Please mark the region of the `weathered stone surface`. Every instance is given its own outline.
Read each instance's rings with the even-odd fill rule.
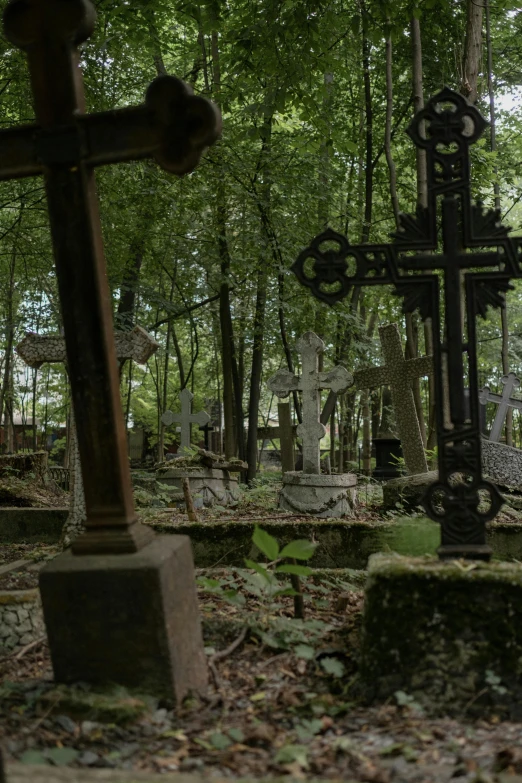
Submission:
[[[18,649],[43,636],[45,632],[43,620],[43,616],[39,592],[36,588],[30,590],[0,591],[0,656]]]
[[[309,514],[321,518],[339,518],[345,516],[352,516],[356,501],[356,476],[352,474],[325,475],[321,474],[307,474],[291,470],[283,475],[283,487],[279,496],[279,508],[299,514]]]
[[[438,480],[438,471],[430,471],[430,472],[413,475],[404,476],[387,481],[383,486],[383,505],[385,509],[394,508],[398,504],[408,508],[419,506],[426,489],[433,483]]]
[[[482,451],[483,474],[495,483],[513,489],[522,489],[522,450],[518,449],[483,438],[482,439],[481,447]]]
[[[206,411],[202,410],[195,414],[191,412],[194,395],[185,387],[180,393],[181,409],[181,413],[174,414],[172,411],[168,410],[164,412],[161,418],[162,422],[165,426],[170,426],[176,422],[180,422],[180,445],[182,450],[190,449],[191,445],[191,424],[194,423],[203,427],[211,421],[211,417]]]
[[[239,485],[237,476],[233,476],[226,470],[203,468],[190,469],[174,467],[168,470],[162,469],[157,475],[158,483],[166,485],[180,492],[182,491],[181,482],[183,478],[188,478],[191,492],[196,507],[200,508],[204,506],[209,507],[215,504],[227,506],[236,505],[239,499]],[[185,506],[184,500],[179,502],[181,507]]]
[[[302,391],[302,422],[297,428],[297,434],[302,440],[303,472],[307,474],[320,474],[320,441],[327,432],[320,420],[320,389],[330,389],[339,395],[353,384],[353,376],[343,366],[338,366],[329,371],[318,372],[318,355],[324,352],[324,342],[312,331],[305,333],[297,342],[296,348],[301,357],[302,373],[300,377],[287,370],[279,370],[268,382],[268,387],[280,398],[288,397],[291,391],[298,390]]]
[[[33,473],[42,480],[47,470],[48,458],[48,453],[45,451],[39,451],[30,453],[6,454],[0,455],[0,475],[14,472],[20,479],[29,473]]]
[[[116,683],[180,701],[191,691],[201,691],[207,684],[207,668],[202,639],[196,594],[190,541],[186,536],[158,537],[138,552],[132,554],[75,556],[68,550],[44,566],[40,572],[40,588],[55,678],[59,682],[69,683],[79,681],[102,685]]]
[[[406,467],[409,473],[413,475],[427,472],[428,470],[412,389],[412,380],[433,373],[433,356],[428,356],[405,360],[401,340],[397,324],[392,323],[379,328],[382,349],[386,366],[359,370],[354,375],[355,386],[359,389],[367,389],[385,385],[390,387],[394,409]]]
[[[490,712],[517,719],[522,718],[522,566],[517,563],[475,562],[464,565],[459,561],[440,561],[434,558],[413,558],[379,554],[370,558],[366,592],[360,673],[366,695],[372,700],[387,699],[400,689],[431,710],[458,715]]]
[[[35,542],[42,543],[56,543],[60,538],[61,532],[69,512],[67,508],[33,508],[1,507],[0,512],[0,543],[16,543],[20,542],[29,543]]]

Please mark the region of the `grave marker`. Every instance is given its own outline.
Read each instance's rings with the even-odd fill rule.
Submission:
[[[194,395],[185,387],[180,393],[179,397],[181,402],[181,413],[175,413],[169,410],[163,413],[161,420],[165,426],[169,427],[175,422],[180,422],[180,442],[181,450],[189,450],[191,446],[191,423],[197,424],[202,428],[210,422],[211,418],[207,412],[203,410],[195,414],[192,414],[192,402]]]
[[[69,438],[70,456],[69,462],[70,484],[69,514],[64,526],[62,536],[62,545],[69,546],[76,537],[85,530],[86,514],[85,496],[74,414],[71,410]],[[16,347],[16,351],[29,367],[38,368],[44,363],[67,363],[65,339],[61,335],[28,333]],[[131,360],[144,365],[160,346],[143,328],[137,326],[128,332],[114,331],[116,354],[118,361]]]
[[[433,374],[433,356],[428,356],[410,359],[404,357],[400,335],[397,324],[390,324],[378,328],[386,366],[362,369],[354,372],[354,385],[359,389],[369,389],[385,385],[390,387],[400,440],[407,470],[411,474],[427,473],[428,469],[412,388],[413,379]]]
[[[75,540],[71,549],[44,566],[40,573],[40,588],[55,678],[64,682],[118,683],[181,700],[191,690],[199,690],[206,684],[207,674],[198,613],[190,541],[182,535],[155,541],[152,530],[138,522],[134,509],[113,333],[110,300],[94,176],[95,167],[151,157],[168,172],[184,175],[195,168],[203,151],[218,138],[221,126],[219,111],[206,99],[194,96],[190,87],[176,77],[160,76],[150,85],[143,105],[86,115],[78,46],[91,35],[97,15],[90,0],[10,0],[4,11],[4,32],[9,41],[27,54],[36,123],[0,131],[0,180],[40,175],[44,177],[81,462],[85,467],[86,533]]]
[[[299,377],[288,370],[280,369],[268,382],[269,389],[281,398],[288,397],[291,392],[297,390],[302,391],[302,423],[297,426],[297,435],[302,438],[303,460],[303,474],[320,474],[320,441],[326,433],[325,427],[320,421],[320,389],[330,389],[338,394],[346,390],[353,382],[353,377],[344,367],[338,366],[327,372],[318,372],[318,355],[324,352],[325,344],[314,332],[306,332],[297,343],[296,348],[301,357],[302,373]]]
[[[507,375],[502,377],[501,381],[503,385],[502,395],[499,395],[491,392],[489,387],[485,387],[479,391],[479,400],[480,404],[485,406],[489,402],[495,402],[498,406],[494,421],[489,436],[490,441],[498,443],[500,439],[502,431],[509,407],[522,410],[522,400],[511,397],[512,391],[520,386],[520,381],[512,371]]]
[[[346,237],[330,228],[320,234],[300,253],[292,268],[301,283],[310,289],[315,297],[331,305],[345,298],[357,285],[394,285],[394,292],[403,298],[403,312],[412,312],[419,308],[423,320],[430,319],[434,338],[434,368],[438,443],[439,479],[428,488],[423,500],[426,513],[441,524],[440,558],[461,557],[489,559],[491,551],[486,542],[486,522],[494,518],[502,505],[502,498],[497,488],[482,476],[475,322],[477,315],[485,316],[489,307],[503,307],[511,279],[522,277],[521,251],[522,239],[508,237],[509,229],[501,225],[500,210],[486,210],[481,203],[472,203],[470,189],[470,146],[480,138],[488,124],[477,109],[460,94],[445,86],[416,114],[407,130],[415,145],[427,153],[428,205],[419,206],[415,215],[400,215],[400,227],[390,244],[351,245]],[[449,383],[446,421],[443,388],[443,374],[446,370]],[[468,416],[465,390],[468,377],[470,388],[470,410]],[[443,283],[445,325],[442,329],[441,279]],[[355,273],[348,275],[348,259],[354,263]],[[466,298],[461,297],[463,279]]]

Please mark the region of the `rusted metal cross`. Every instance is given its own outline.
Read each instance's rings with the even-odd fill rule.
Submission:
[[[194,170],[203,151],[217,139],[221,126],[219,112],[211,102],[193,95],[191,89],[178,78],[162,75],[150,84],[143,105],[88,115],[85,110],[78,46],[90,36],[95,20],[95,9],[89,0],[11,0],[4,11],[4,30],[8,39],[27,54],[37,124],[0,131],[0,180],[42,175],[45,182],[81,462],[83,467],[88,531],[72,543],[74,553],[135,552],[151,541],[152,533],[138,522],[134,510],[120,398],[111,309],[94,176],[96,166],[152,157],[163,169],[180,176]]]

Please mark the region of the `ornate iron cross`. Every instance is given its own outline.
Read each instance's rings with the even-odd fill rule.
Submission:
[[[151,540],[152,532],[137,522],[134,510],[121,405],[110,302],[94,176],[95,166],[152,157],[163,169],[182,176],[195,168],[204,149],[214,142],[220,133],[220,114],[210,101],[192,95],[192,89],[175,77],[164,76],[152,81],[142,106],[86,115],[77,47],[91,35],[96,15],[90,0],[11,0],[4,10],[4,28],[7,39],[27,53],[37,124],[0,131],[0,180],[43,174],[45,183],[64,328],[70,378],[87,507],[87,533],[73,542],[73,553],[135,552]]]
[[[330,229],[317,236],[291,266],[300,282],[309,288],[318,299],[332,305],[344,298],[353,286],[392,284],[395,294],[403,296],[403,312],[419,310],[423,319],[431,319],[434,337],[434,364],[436,384],[439,480],[427,489],[423,502],[427,514],[441,524],[440,558],[461,557],[488,559],[491,553],[485,538],[485,523],[496,515],[503,501],[497,488],[482,478],[476,350],[476,315],[484,317],[488,306],[502,307],[512,278],[521,276],[520,240],[508,237],[508,228],[501,225],[499,210],[484,210],[481,203],[472,203],[470,192],[470,146],[478,140],[487,124],[476,108],[459,94],[445,87],[414,118],[407,131],[416,146],[426,151],[428,171],[428,207],[417,209],[416,215],[401,215],[401,227],[390,244],[350,245],[346,237]],[[443,372],[448,376],[448,422],[443,417],[444,387]],[[466,414],[466,385],[470,387],[470,414]],[[444,289],[441,299],[439,271]],[[477,248],[492,248],[479,253]]]

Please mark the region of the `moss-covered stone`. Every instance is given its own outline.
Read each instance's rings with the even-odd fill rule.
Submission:
[[[398,691],[405,691],[432,711],[459,715],[491,712],[517,719],[522,718],[522,566],[517,563],[486,563],[463,561],[442,562],[433,558],[413,558],[381,554],[370,557],[364,617],[361,662],[361,676],[366,696],[371,700],[387,699]]]

